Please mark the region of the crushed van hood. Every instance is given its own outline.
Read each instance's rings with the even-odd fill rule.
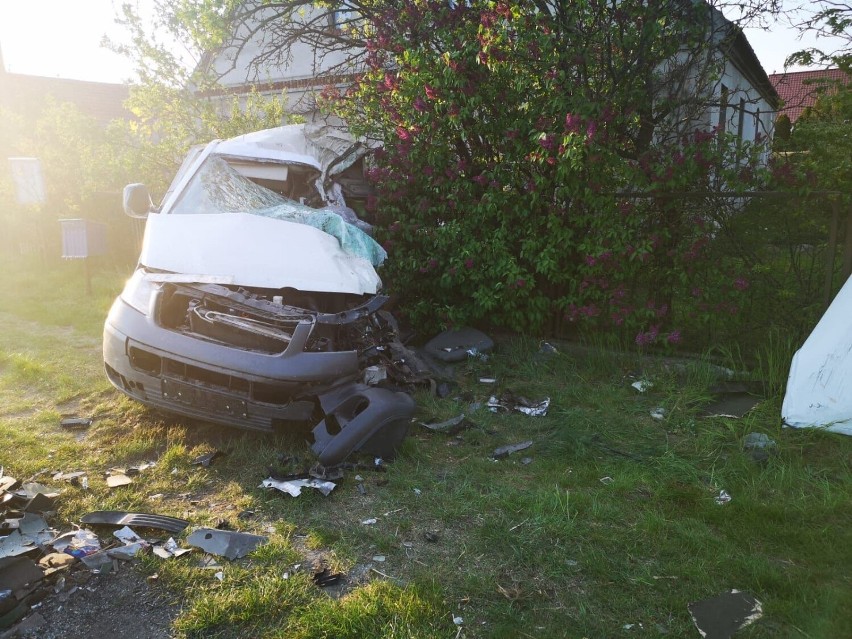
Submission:
[[[148,268],[183,274],[201,274],[219,277],[220,281],[239,286],[278,289],[287,287],[305,291],[344,293],[360,295],[377,293],[381,286],[381,280],[369,260],[344,252],[336,238],[322,231],[307,225],[245,213],[184,215],[152,215],[148,217],[139,263]]]

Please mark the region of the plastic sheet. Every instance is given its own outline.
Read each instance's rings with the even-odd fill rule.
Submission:
[[[794,427],[820,427],[832,432],[852,435],[852,394],[849,390],[852,379],[852,324],[849,320],[852,303],[852,277],[845,284],[801,348],[793,357],[785,396],[782,407],[782,418],[785,424]]]

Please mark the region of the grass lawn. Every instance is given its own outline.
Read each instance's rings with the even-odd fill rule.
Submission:
[[[113,392],[101,370],[100,333],[104,315],[130,269],[96,265],[93,296],[86,296],[81,266],[75,263],[32,264],[0,257],[0,463],[8,474],[24,479],[44,470],[89,472],[89,489],[65,487],[54,526],[65,530],[89,510],[139,510],[188,518],[195,527],[226,521],[235,529],[269,536],[269,543],[242,560],[224,563],[223,581],[198,565],[198,551],[173,561],[144,557],[138,569],[158,576],[183,604],[173,630],[177,637],[362,638],[389,637],[699,637],[686,605],[735,588],[752,594],[763,603],[764,617],[736,637],[852,638],[852,519],[851,438],[779,428],[780,396],[768,398],[742,420],[698,417],[714,379],[711,367],[698,363],[679,374],[632,355],[541,353],[535,338],[503,338],[492,358],[459,366],[457,391],[447,400],[418,395],[419,419],[430,423],[465,413],[476,426],[452,437],[414,425],[399,457],[383,472],[352,470],[328,497],[307,489],[298,499],[257,487],[289,455],[310,466],[310,452],[297,436],[256,434],[185,421],[149,411]],[[491,413],[474,405],[503,390],[552,402],[546,417]],[[311,582],[310,564],[320,561],[350,576],[341,596],[332,597]],[[158,462],[127,487],[108,490],[102,472],[148,460]],[[777,453],[759,464],[741,447],[749,432],[764,432],[777,442]],[[82,435],[63,431],[57,423],[63,412],[95,416],[94,425]],[[532,447],[495,462],[489,455],[496,447],[532,439]],[[207,469],[190,463],[197,455],[215,450],[226,452]],[[640,373],[655,381],[652,390],[640,394],[629,385]],[[725,506],[714,501],[721,489],[733,496]],[[667,409],[663,421],[649,416],[657,406]],[[496,377],[497,385],[479,383],[482,376]]]

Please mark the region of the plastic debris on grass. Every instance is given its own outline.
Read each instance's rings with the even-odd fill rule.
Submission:
[[[721,490],[715,498],[715,503],[718,505],[724,505],[733,500],[731,496],[726,490]]]
[[[163,559],[168,559],[180,557],[184,554],[191,552],[192,549],[180,548],[173,538],[170,538],[161,544],[155,545],[152,548],[152,552],[159,557]]]
[[[303,488],[313,488],[320,491],[324,496],[328,496],[337,485],[330,481],[323,481],[315,478],[305,479],[281,480],[276,480],[270,477],[262,481],[259,487],[268,488],[273,488],[297,498],[300,495]]]
[[[504,458],[516,452],[527,449],[533,445],[533,440],[528,440],[520,443],[499,447],[492,452],[491,457],[496,460],[499,459]]]
[[[650,416],[654,419],[660,421],[665,420],[667,414],[667,410],[662,407],[658,407],[650,411]]]
[[[214,451],[197,456],[191,463],[191,465],[199,465],[203,467],[209,467],[213,462],[216,458],[224,455],[224,453],[218,450],[214,450]]]
[[[428,423],[418,422],[424,427],[434,432],[440,432],[449,435],[455,435],[476,425],[475,423],[468,419],[464,413],[457,416],[441,422]]]
[[[639,380],[632,383],[631,386],[640,393],[644,393],[650,390],[655,385],[651,381],[642,379],[644,380]]]
[[[94,531],[84,528],[59,534],[47,523],[55,508],[54,499],[60,494],[40,484],[30,482],[18,488],[18,481],[3,474],[0,467],[0,498],[5,507],[0,518],[0,611],[0,631],[19,623],[2,636],[16,636],[33,630],[26,622],[34,616],[31,612],[45,596],[64,594],[68,577],[84,567],[94,573],[114,572],[120,569],[121,562],[130,561],[150,548],[152,544],[126,525],[134,522],[147,527],[158,527],[158,523],[179,533],[188,522],[165,516],[111,511],[99,511],[83,517],[81,521],[120,527],[113,532],[114,540],[105,545]],[[55,480],[78,480],[83,476],[82,471],[70,473],[53,473]],[[189,551],[177,549],[174,540],[170,539],[173,555]],[[24,506],[39,510],[42,514],[26,512]],[[76,586],[66,592],[74,593]]]
[[[230,560],[241,558],[253,551],[260,545],[268,541],[267,537],[246,533],[205,528],[200,528],[193,531],[186,540],[188,544],[199,548],[211,554],[224,557]]]
[[[507,391],[498,397],[492,395],[486,404],[491,412],[509,412],[514,411],[534,417],[546,416],[551,401],[549,397],[543,399],[538,401],[532,401],[524,397],[516,395]]]
[[[73,430],[81,430],[90,427],[93,422],[93,418],[87,417],[65,416],[60,418],[60,427]]]
[[[688,604],[688,609],[695,625],[701,635],[705,639],[729,639],[738,631],[761,618],[763,613],[761,602],[748,593],[733,589],[729,592],[724,593],[715,597]]]
[[[84,515],[81,519],[81,523],[121,526],[134,526],[159,529],[174,533],[180,533],[188,526],[189,522],[185,520],[168,516],[145,513],[137,513],[121,511],[95,511]]]

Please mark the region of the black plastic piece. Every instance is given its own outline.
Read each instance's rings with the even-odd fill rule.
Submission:
[[[311,448],[318,456],[320,463],[326,466],[338,465],[353,452],[360,451],[386,458],[392,458],[405,436],[415,409],[415,402],[408,394],[360,384],[350,383],[318,397],[326,417],[313,429],[314,443]]]
[[[121,526],[133,526],[160,529],[168,532],[179,533],[189,525],[188,521],[172,517],[153,514],[123,512],[125,511],[95,511],[81,517],[81,523]]]

